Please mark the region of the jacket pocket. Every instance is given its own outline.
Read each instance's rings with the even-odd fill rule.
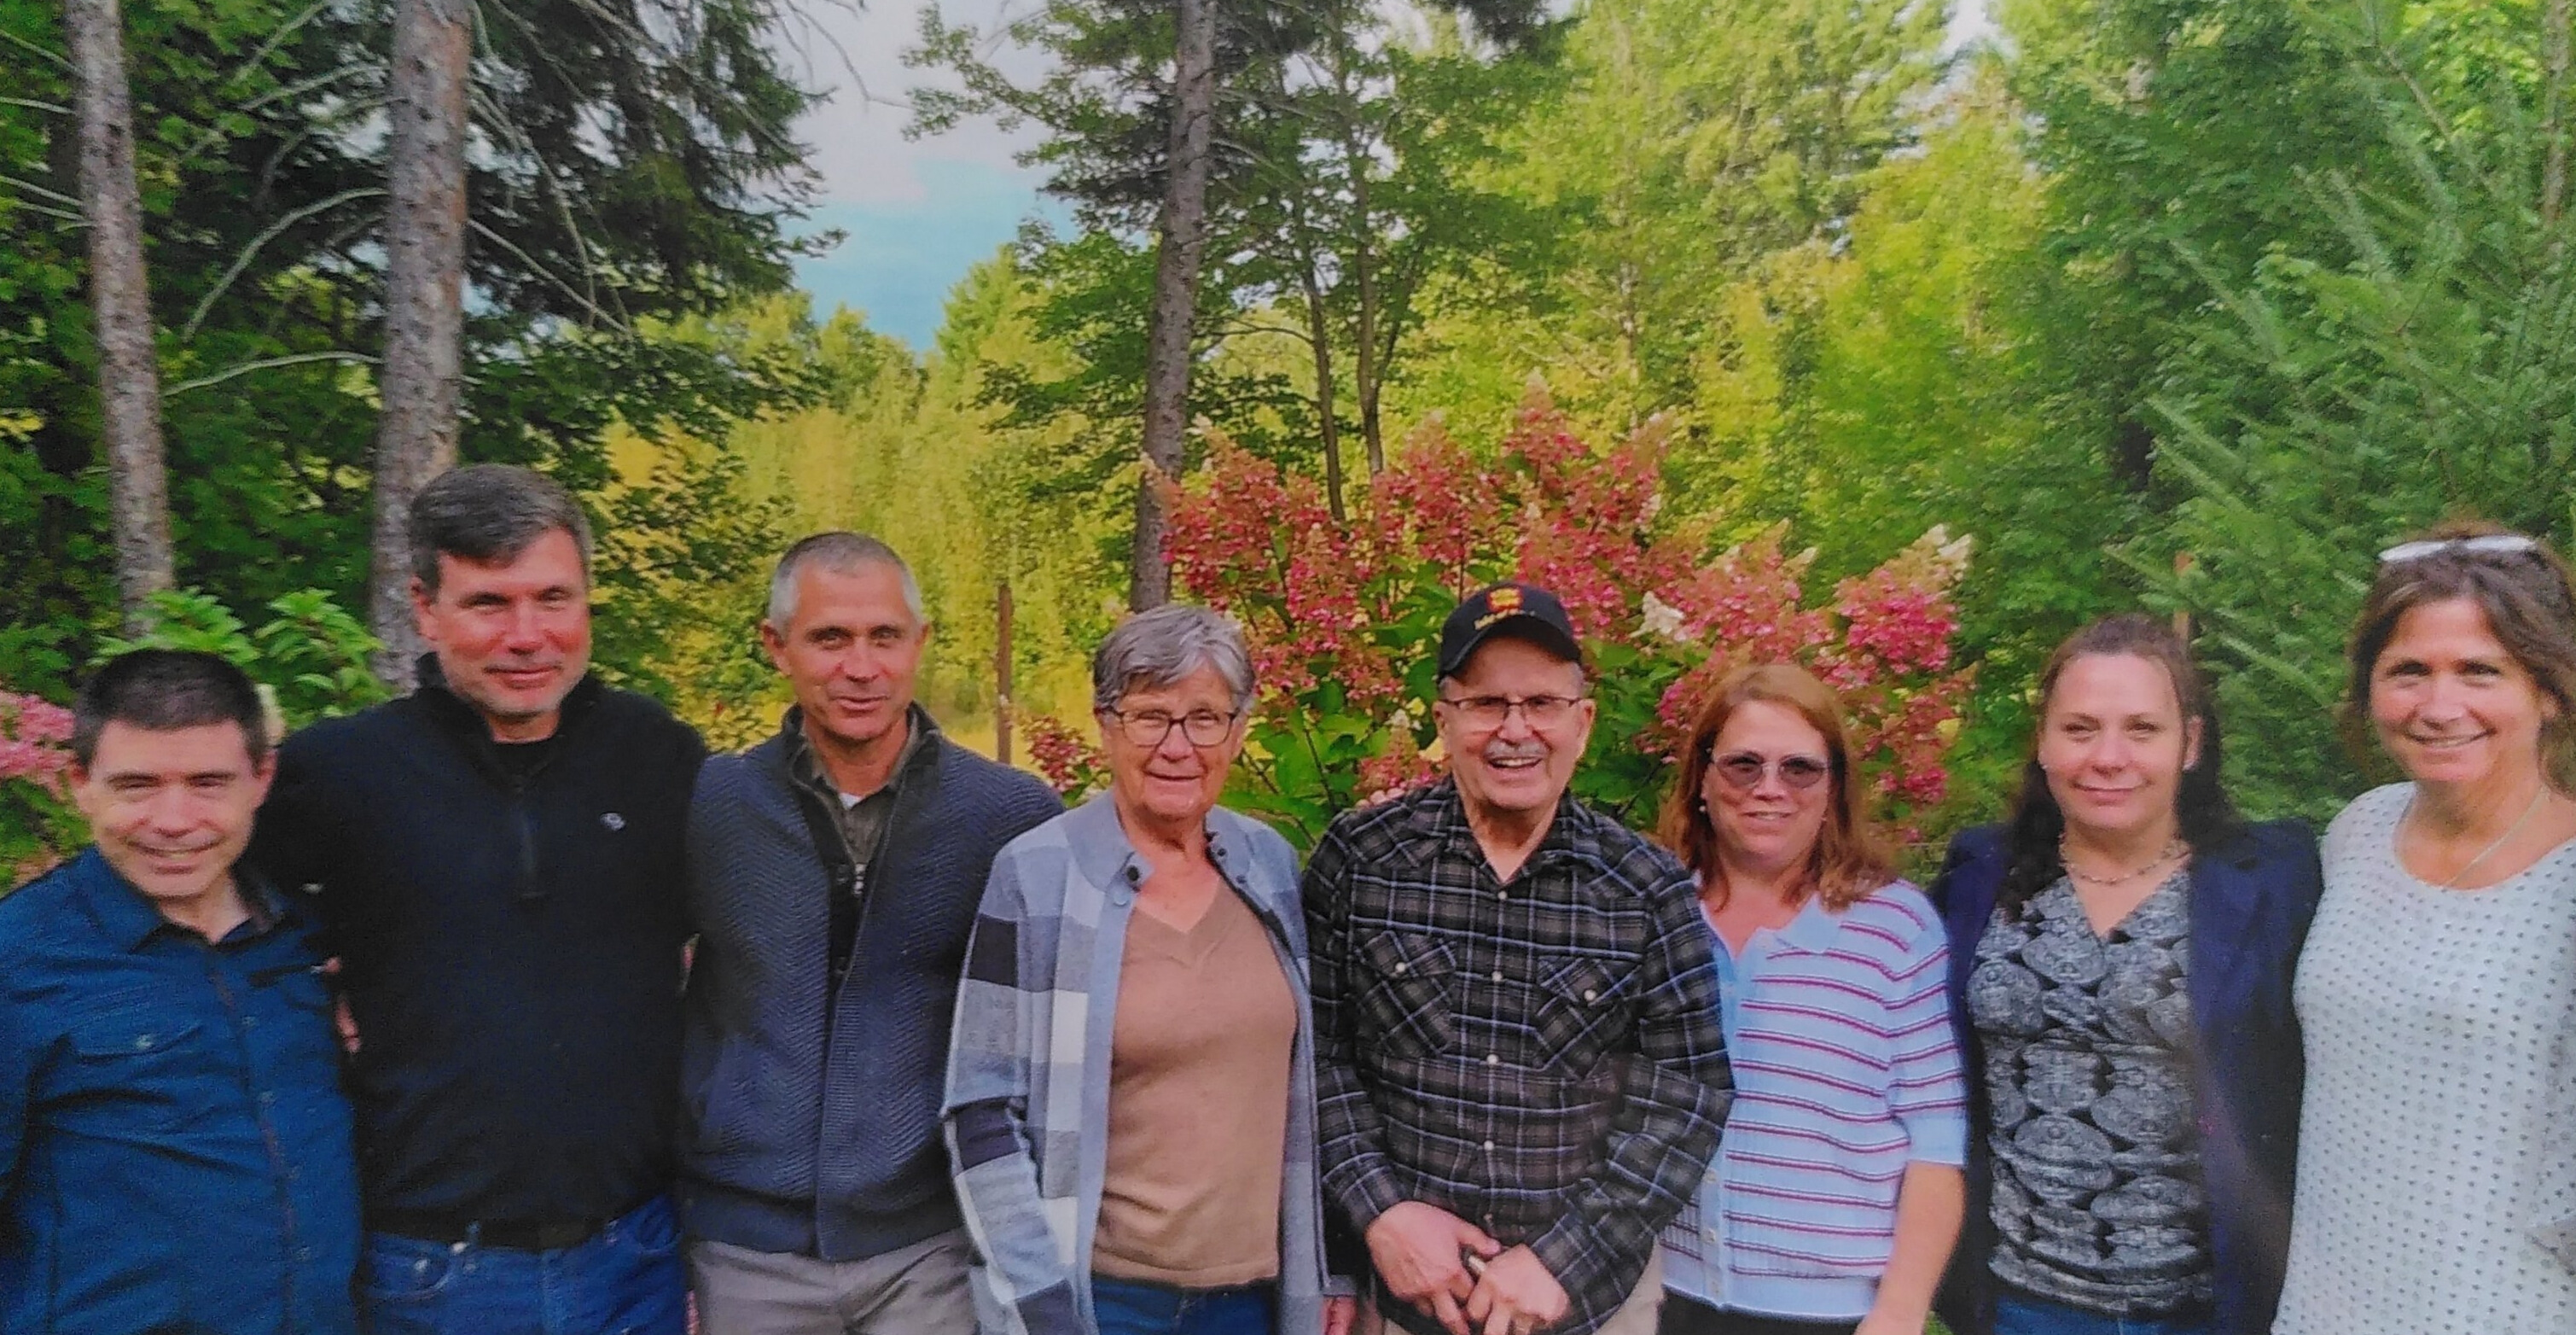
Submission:
[[[752,1142],[747,1115],[749,1101],[743,1070],[748,1063],[740,1045],[728,1043],[720,1050],[695,1101],[697,1112],[692,1129],[692,1141],[700,1155],[714,1157],[733,1155],[751,1148]]]
[[[170,1131],[182,1126],[217,1091],[239,1088],[231,1069],[212,1049],[212,1040],[200,1020],[139,1011],[106,1014],[76,1023],[67,1035],[73,1060],[65,1068],[59,1125],[113,1138],[121,1131]]]
[[[1574,1077],[1588,1074],[1629,1031],[1634,990],[1634,966],[1624,970],[1605,959],[1587,956],[1569,959],[1550,967],[1541,979],[1541,998],[1535,1017],[1539,1048],[1550,1068]]]
[[[1432,938],[1384,931],[1369,939],[1359,951],[1364,972],[1358,997],[1367,1035],[1389,1055],[1413,1059],[1446,1052],[1455,1037],[1451,998],[1454,961],[1446,946]]]

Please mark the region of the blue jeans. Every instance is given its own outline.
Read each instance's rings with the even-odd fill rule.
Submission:
[[[2211,1328],[2206,1317],[2125,1317],[2106,1315],[2008,1292],[1997,1297],[1993,1335],[2210,1335]]]
[[[1262,1283],[1214,1290],[1190,1290],[1094,1275],[1090,1282],[1097,1335],[1273,1335],[1275,1321],[1274,1284]]]
[[[449,1244],[375,1232],[367,1236],[356,1285],[362,1326],[370,1335],[686,1335],[686,1279],[676,1218],[667,1199],[655,1198],[576,1246],[541,1252],[491,1247],[472,1242]]]

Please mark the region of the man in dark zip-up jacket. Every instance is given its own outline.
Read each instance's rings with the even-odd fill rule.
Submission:
[[[494,1335],[681,1334],[686,1287],[671,1202],[685,913],[681,875],[687,799],[704,751],[695,733],[650,698],[604,686],[588,675],[587,534],[578,506],[558,486],[524,470],[481,466],[447,473],[413,507],[417,622],[435,652],[419,660],[419,688],[401,699],[305,729],[285,742],[252,857],[284,885],[313,887],[359,1041],[350,1066],[368,1237],[357,1290],[370,1331]]]
[[[949,743],[911,697],[926,634],[916,586],[892,549],[859,534],[825,533],[801,542],[781,560],[761,635],[798,697],[777,736],[742,755],[711,758],[700,776],[688,826],[689,903],[700,934],[686,1001],[682,1199],[699,1314],[709,1335],[866,1335],[975,1329],[966,1269],[971,1257],[939,1128],[950,1022],[967,939],[995,852],[1015,836],[1060,812],[1060,803],[1041,782]]]

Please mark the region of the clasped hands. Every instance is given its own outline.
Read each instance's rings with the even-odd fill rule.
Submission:
[[[1388,1291],[1439,1321],[1451,1335],[1530,1335],[1565,1318],[1571,1301],[1561,1285],[1527,1245],[1506,1248],[1481,1229],[1440,1208],[1421,1202],[1402,1202],[1384,1212],[1367,1228],[1366,1240],[1375,1269]],[[1469,1268],[1470,1254],[1481,1262],[1481,1276]]]

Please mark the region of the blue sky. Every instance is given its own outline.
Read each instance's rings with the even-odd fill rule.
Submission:
[[[1061,206],[1038,195],[1031,174],[1009,165],[954,158],[925,157],[911,164],[923,190],[919,196],[852,200],[832,199],[815,211],[811,230],[839,229],[847,236],[833,252],[798,265],[798,284],[813,295],[817,315],[827,314],[838,304],[863,313],[872,329],[899,337],[917,349],[925,348],[939,325],[947,294],[966,271],[1015,236],[1023,218],[1036,214],[1059,222],[1067,215]]]
[[[1013,155],[1033,141],[1028,133],[1005,134],[988,123],[967,124],[946,135],[914,141],[903,136],[908,91],[938,76],[901,66],[901,51],[915,41],[924,0],[828,0],[798,11],[811,28],[797,36],[791,67],[831,96],[799,124],[822,182],[822,199],[809,225],[848,234],[836,250],[798,265],[798,284],[813,295],[818,316],[842,304],[864,313],[870,326],[923,349],[936,331],[948,292],[970,267],[1015,235],[1024,219],[1037,215],[1061,223],[1068,215],[1062,204],[1040,197],[1037,173],[1016,164]],[[1020,13],[1032,0],[935,0],[949,20],[989,28],[999,15]],[[1990,34],[1985,0],[1956,0],[1952,41]]]

